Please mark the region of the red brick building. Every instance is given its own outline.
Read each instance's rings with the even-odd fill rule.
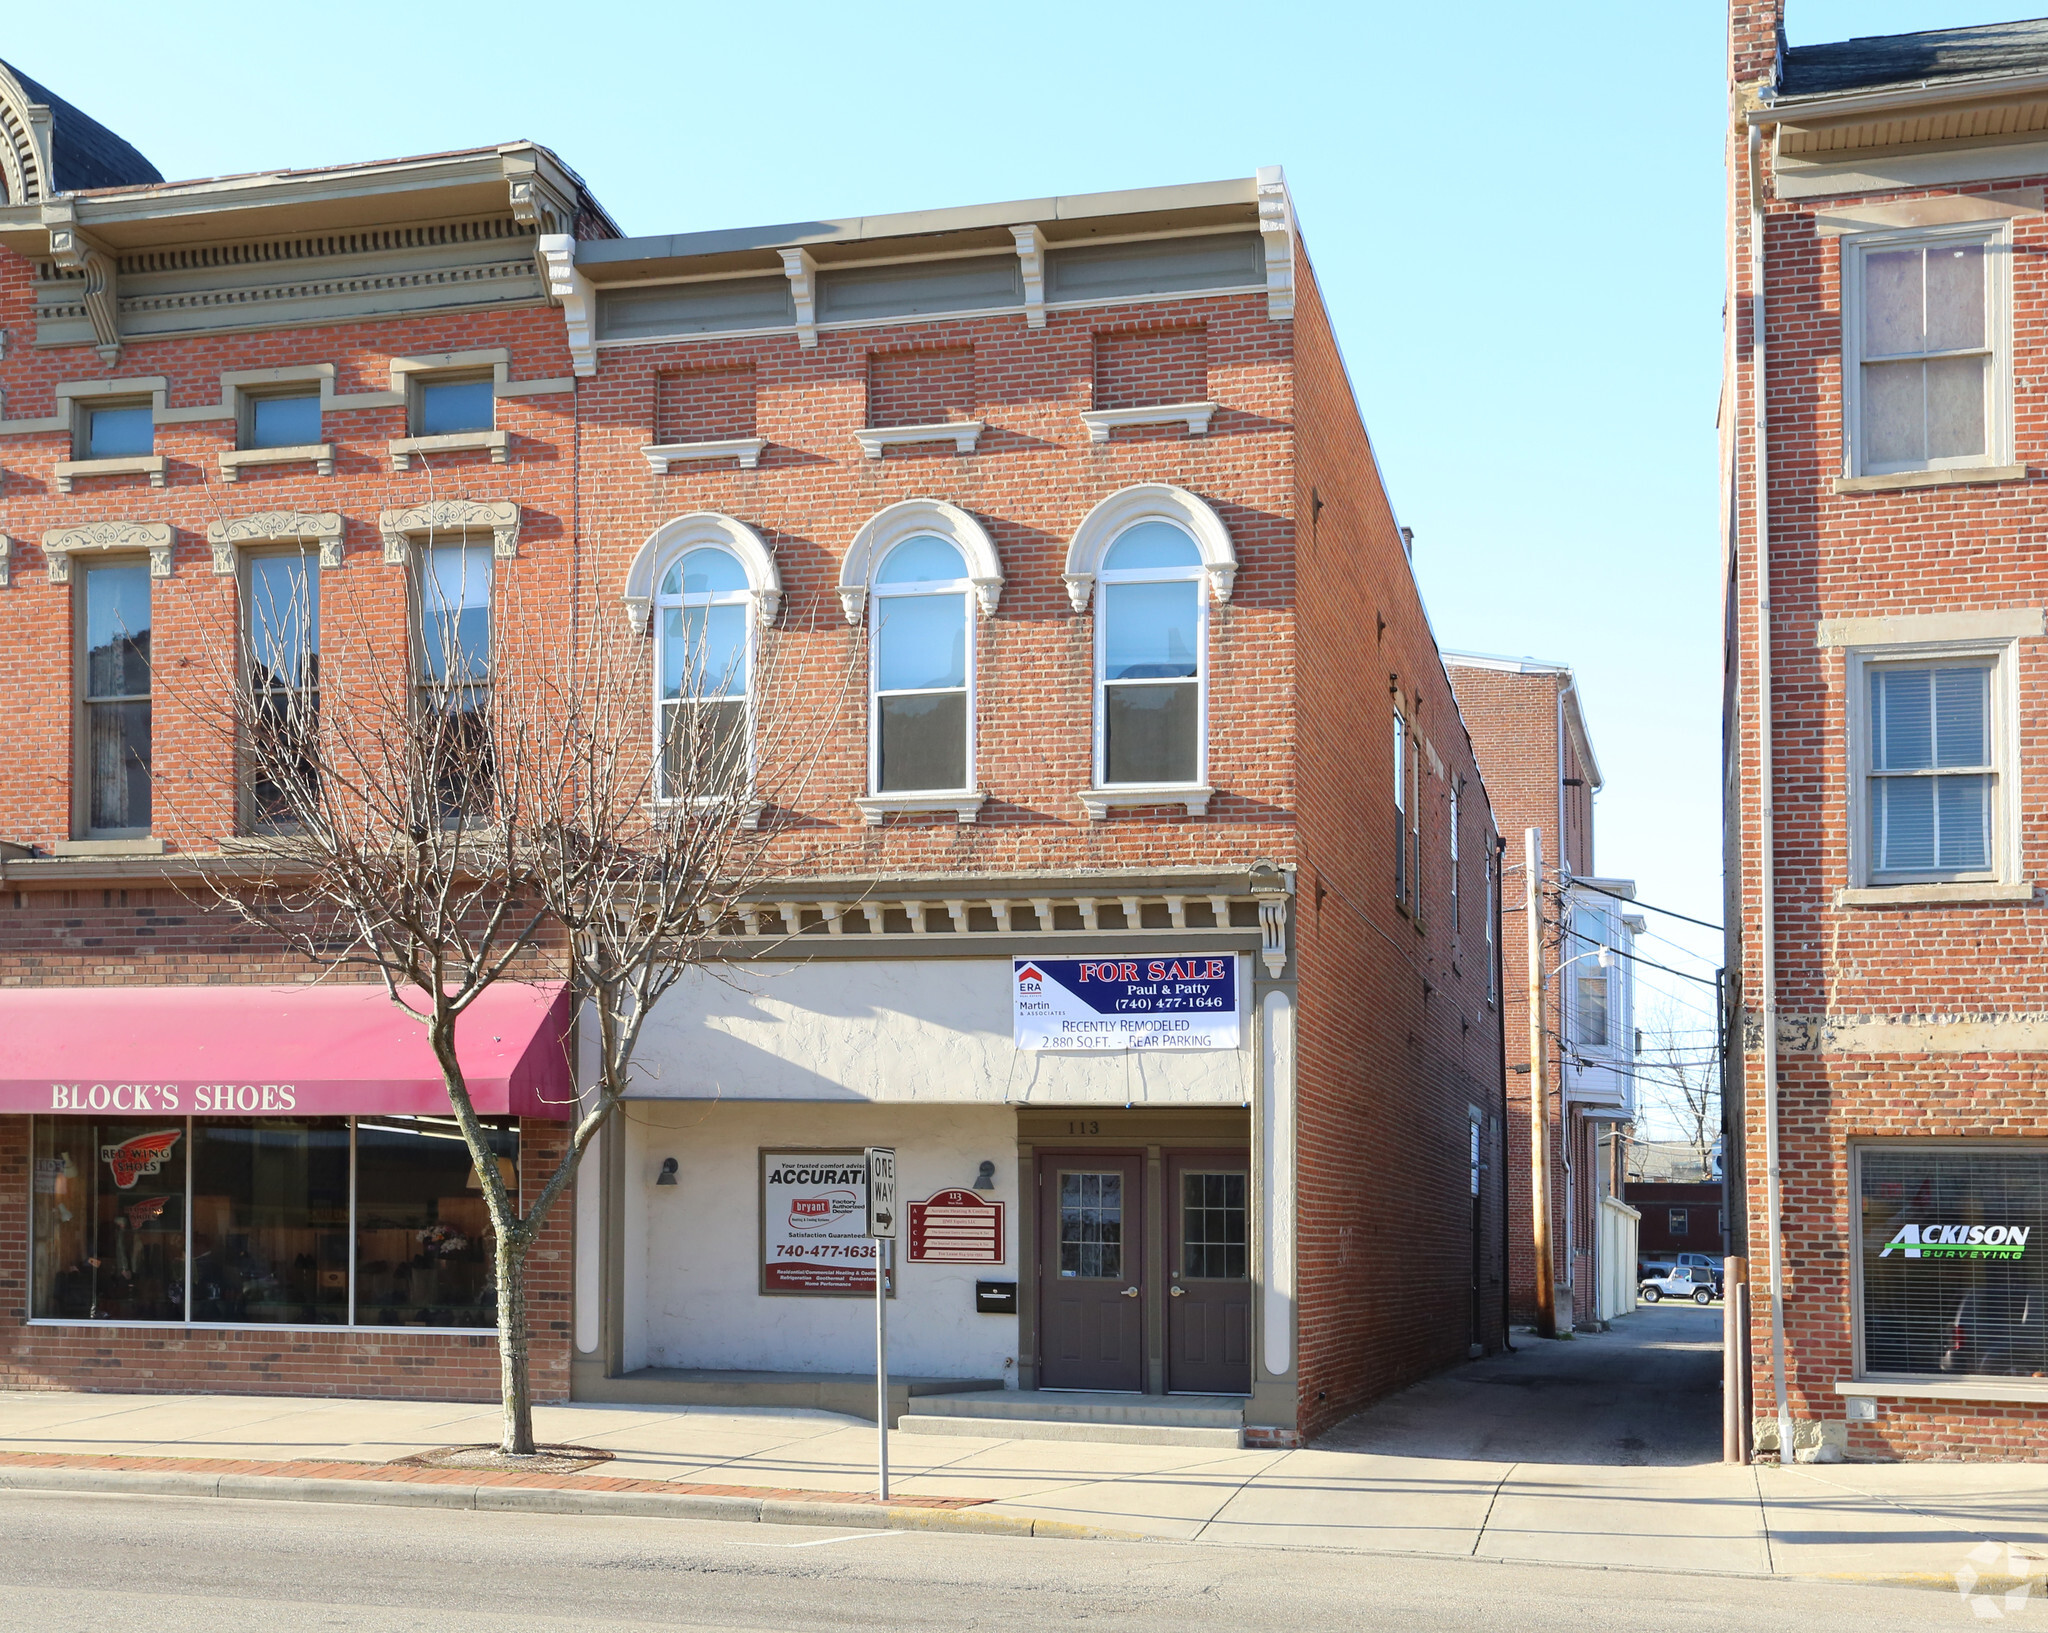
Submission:
[[[873,1353],[858,1271],[818,1275],[810,1195],[865,1144],[896,1144],[913,1221],[943,1216],[968,1245],[937,1254],[906,1240],[891,1341],[918,1391],[961,1390],[919,1420],[973,1419],[977,1387],[1014,1417],[1065,1410],[1042,1386],[1152,1396],[1149,1421],[1240,1425],[1252,1439],[1288,1442],[1505,1334],[1499,1305],[1500,1051],[1492,818],[1277,170],[1223,183],[763,229],[626,239],[553,155],[525,145],[311,173],[163,184],[134,161],[64,192],[66,139],[109,153],[115,140],[17,77],[0,82],[28,135],[0,217],[1,528],[10,538],[0,629],[9,685],[45,700],[0,747],[0,1011],[48,1016],[54,993],[239,982],[281,987],[303,973],[192,905],[177,880],[233,861],[238,796],[227,757],[162,709],[149,722],[148,775],[110,747],[136,718],[88,657],[146,616],[150,644],[115,681],[176,689],[176,666],[271,551],[317,541],[322,607],[402,622],[408,552],[464,547],[489,562],[490,607],[549,617],[578,569],[605,584],[597,610],[657,643],[650,750],[674,707],[726,707],[753,723],[800,697],[804,727],[753,744],[778,881],[723,937],[731,978],[678,987],[648,1024],[644,1092],[595,1150],[550,1252],[537,1397],[799,1400],[862,1409],[843,1379]],[[58,1204],[133,1136],[76,1130],[64,1115],[0,1116],[0,1384],[487,1393],[495,1362],[479,1293],[366,1238],[366,1128],[404,1109],[344,1108],[300,1140],[351,1202],[266,1254],[283,1293],[217,1319],[193,1306],[211,1214],[280,1208],[258,1180],[187,1176],[182,1245],[156,1241],[157,1320],[126,1319],[83,1282]],[[1081,987],[1109,968],[1187,978],[1212,1012],[1100,1048]],[[728,693],[665,663],[678,632],[729,643]],[[185,1150],[254,1137],[196,1115]],[[416,1236],[465,1218],[445,1191]],[[553,1125],[525,1118],[519,1150],[544,1153]]]
[[[1614,1163],[1615,1131],[1635,1117],[1633,965],[1625,957],[1644,921],[1625,910],[1632,882],[1599,878],[1594,859],[1594,796],[1603,785],[1575,675],[1568,665],[1453,651],[1445,656],[1506,850],[1509,909],[1529,899],[1523,883],[1524,832],[1541,831],[1547,1106],[1549,1136],[1549,1233],[1558,1327],[1594,1327],[1626,1310],[1613,1289],[1602,1299],[1602,1245],[1628,1259],[1633,1251],[1612,1240],[1619,1223],[1600,1198],[1621,1195]],[[1527,1181],[1534,1123],[1530,1109],[1527,927],[1520,911],[1506,912],[1503,954],[1510,1171],[1518,1186],[1508,1213],[1513,1318],[1530,1322],[1537,1312],[1535,1212]]]
[[[1758,1449],[1776,1449],[1789,1431],[1802,1458],[2038,1458],[2048,1453],[2048,1237],[2048,1095],[2044,1095],[2041,728],[2044,579],[2038,558],[2048,146],[2041,141],[2048,23],[2026,22],[1786,49],[1778,0],[1731,5],[1727,378],[1720,422],[1726,464],[1728,917],[1741,1024],[1729,1081],[1743,1084],[1729,1169],[1756,1292],[1751,1347]]]

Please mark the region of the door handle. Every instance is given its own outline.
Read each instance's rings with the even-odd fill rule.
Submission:
[[[1127,1298],[1137,1298],[1140,1292],[1139,1288],[1134,1285],[1123,1290],[1119,1296]]]
[[[1179,1298],[1185,1296],[1186,1288],[1179,1286],[1175,1286],[1170,1289],[1170,1296],[1174,1298]]]

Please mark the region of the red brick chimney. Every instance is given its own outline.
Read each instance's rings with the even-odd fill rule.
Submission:
[[[1729,82],[1732,96],[1740,103],[1744,90],[1753,98],[1758,86],[1775,86],[1778,59],[1783,47],[1784,0],[1729,0]]]

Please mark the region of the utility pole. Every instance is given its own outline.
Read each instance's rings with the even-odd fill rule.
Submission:
[[[1540,829],[1532,827],[1525,829],[1525,876],[1529,1041],[1532,1234],[1535,1267],[1536,1303],[1536,1333],[1543,1338],[1556,1338],[1555,1296],[1550,1227],[1547,1052],[1544,1022],[1544,984],[1542,936],[1542,849]]]

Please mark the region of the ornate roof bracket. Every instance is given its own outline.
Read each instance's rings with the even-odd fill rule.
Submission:
[[[808,252],[800,248],[784,248],[779,251],[790,284],[795,313],[796,327],[800,348],[815,349],[818,343],[816,312],[816,263]]]
[[[547,233],[538,238],[536,251],[550,300],[562,309],[573,372],[578,377],[595,377],[598,367],[595,339],[596,304],[591,283],[575,269],[575,239],[567,233]]]
[[[115,260],[78,228],[70,217],[69,199],[45,207],[44,218],[48,230],[51,260],[59,267],[83,275],[81,300],[94,336],[94,347],[103,363],[110,367],[118,361],[122,347],[119,331]]]
[[[1265,250],[1269,320],[1291,320],[1294,314],[1294,226],[1289,193],[1281,166],[1264,166],[1256,171],[1259,227]]]

